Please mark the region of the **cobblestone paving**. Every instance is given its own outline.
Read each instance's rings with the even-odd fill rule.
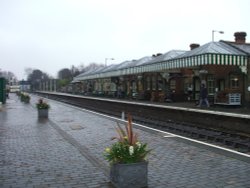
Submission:
[[[28,104],[21,104],[15,97],[11,96],[12,99],[9,100],[4,110],[0,114],[1,125],[0,126],[0,188],[15,187],[22,188],[35,187],[39,188],[56,187],[85,187],[89,188],[100,187],[111,187],[108,179],[101,170],[84,157],[79,151],[66,140],[51,126],[49,122],[39,122],[37,119],[37,112],[35,108]]]
[[[1,162],[0,173],[0,187],[109,187],[108,179],[107,175],[109,167],[103,156],[104,149],[112,144],[111,137],[116,135],[114,129],[116,122],[80,110],[76,108],[55,102],[49,101],[51,107],[49,121],[41,123],[37,122],[36,112],[34,105],[37,98],[33,96],[30,105],[26,105],[14,102],[7,104],[6,110],[0,113],[1,122],[8,122],[0,125],[0,158]],[[156,188],[167,187],[183,187],[198,188],[203,187],[220,188],[224,187],[228,188],[232,187],[241,188],[250,187],[250,164],[245,162],[214,153],[214,152],[177,141],[170,137],[165,138],[160,134],[156,134],[136,129],[141,140],[148,143],[150,148],[154,149],[148,159],[149,161],[148,187]],[[12,118],[14,114],[18,118]]]

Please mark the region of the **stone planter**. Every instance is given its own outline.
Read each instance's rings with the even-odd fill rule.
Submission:
[[[38,109],[38,118],[48,118],[48,109]]]
[[[23,101],[25,103],[29,103],[30,101],[30,99],[28,98],[24,98]]]
[[[128,164],[115,164],[111,165],[110,176],[111,183],[116,187],[119,188],[130,188],[128,187],[138,188],[147,187],[147,183],[148,167],[148,162],[144,162]]]

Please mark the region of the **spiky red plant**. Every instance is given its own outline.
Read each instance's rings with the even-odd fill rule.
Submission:
[[[117,139],[121,142],[126,142],[124,141],[128,142],[128,144],[132,146],[135,145],[138,140],[138,134],[133,132],[132,117],[129,113],[128,116],[128,121],[125,128],[126,130],[125,132],[124,130],[118,123],[117,126],[116,130],[119,136],[120,137],[115,137],[112,139]]]

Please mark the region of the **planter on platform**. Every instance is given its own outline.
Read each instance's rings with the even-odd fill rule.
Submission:
[[[48,118],[48,109],[38,109],[38,118]]]
[[[25,103],[30,103],[30,98],[24,98],[23,101]]]
[[[138,134],[133,131],[132,126],[132,117],[128,114],[128,122],[124,130],[118,123],[118,127],[116,129],[119,137],[113,137],[113,139],[117,139],[118,141],[112,144],[112,146],[105,149],[104,155],[106,159],[110,162],[111,169],[110,170],[110,180],[112,184],[116,187],[121,188],[140,188],[147,187],[147,183],[148,181],[147,177],[148,173],[148,162],[146,161],[146,157],[150,151],[147,147],[147,143],[143,143],[138,140]]]
[[[144,162],[133,163],[127,164],[121,164],[119,163],[111,165],[110,175],[110,179],[112,184],[119,188],[126,188],[130,187],[137,188],[147,187],[148,179],[147,180],[148,170],[148,162],[146,161]]]
[[[38,112],[38,118],[48,118],[48,113],[50,106],[49,104],[42,99],[39,99],[38,103],[36,105]]]
[[[30,102],[30,95],[29,97],[28,93],[21,92],[23,93],[20,94],[20,98],[21,102],[28,103]]]

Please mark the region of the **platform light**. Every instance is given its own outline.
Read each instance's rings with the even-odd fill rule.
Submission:
[[[224,31],[222,31],[212,30],[212,42],[214,42],[214,33],[216,32],[222,34],[224,34]]]
[[[116,60],[113,58],[105,58],[105,68],[107,65],[107,61],[110,60]]]

